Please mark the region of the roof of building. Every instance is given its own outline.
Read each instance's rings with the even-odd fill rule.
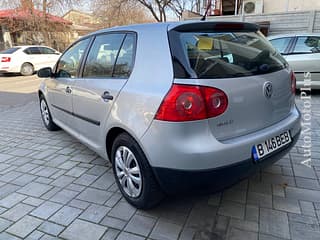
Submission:
[[[42,17],[44,16],[43,12],[35,9],[29,10],[27,9],[18,8],[14,9],[0,10],[0,19],[9,19],[7,18],[16,19],[21,19],[19,20],[29,19],[32,17]],[[69,21],[60,17],[47,13],[46,15],[47,19],[51,22],[72,25],[72,22]]]

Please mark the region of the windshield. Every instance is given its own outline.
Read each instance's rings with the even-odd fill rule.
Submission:
[[[10,48],[2,51],[0,51],[0,54],[11,54],[15,52],[19,49],[21,48],[15,47],[14,48]]]
[[[287,64],[284,59],[266,39],[260,32],[206,32],[176,32],[174,35],[176,39],[175,49],[171,49],[173,56],[174,65],[180,66],[174,66],[176,75],[175,77],[181,77],[181,68],[184,68],[184,72],[189,72],[189,77],[196,78],[223,78],[247,76],[270,73],[285,68]],[[182,51],[177,55],[176,51]]]

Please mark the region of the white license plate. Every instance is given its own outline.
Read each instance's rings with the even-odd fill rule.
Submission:
[[[268,139],[261,143],[257,144],[252,147],[252,152],[253,158],[256,162],[257,161],[264,157],[281,148],[289,144],[292,140],[289,131],[287,131]]]

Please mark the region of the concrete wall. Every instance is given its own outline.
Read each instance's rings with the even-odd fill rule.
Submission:
[[[318,0],[264,0],[263,2],[264,8],[263,13],[277,13],[289,11],[303,11],[320,10],[320,1]]]
[[[222,21],[241,21],[254,22],[254,23],[267,21],[271,23],[270,24],[269,35],[289,33],[298,33],[309,32],[320,33],[320,11],[302,11],[298,12],[293,12],[281,13],[267,14],[236,16],[216,16],[208,17],[207,20]],[[199,18],[187,18],[190,19],[200,19]]]

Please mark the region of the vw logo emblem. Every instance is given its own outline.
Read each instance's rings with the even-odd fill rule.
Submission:
[[[263,91],[264,95],[267,99],[271,98],[271,97],[273,93],[273,88],[272,83],[268,81],[269,82],[265,82],[263,87]]]

